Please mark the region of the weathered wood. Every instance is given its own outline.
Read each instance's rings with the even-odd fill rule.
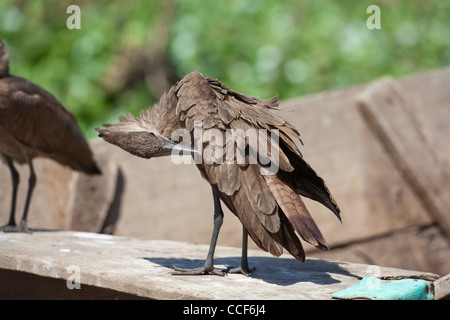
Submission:
[[[366,264],[380,265],[388,267],[431,272],[441,275],[444,275],[450,272],[450,240],[446,237],[441,228],[436,225],[425,227],[410,227],[377,237],[360,241],[340,247],[336,247],[329,251],[323,251],[317,250],[309,252],[309,256],[314,258],[344,260],[350,262]]]
[[[432,287],[433,293],[436,300],[446,299],[450,299],[450,273],[445,276],[440,278],[433,282]]]
[[[338,246],[379,236],[414,225],[429,225],[432,220],[415,196],[410,187],[397,170],[391,160],[368,127],[356,106],[355,97],[363,90],[364,85],[341,90],[330,91],[283,102],[281,107],[288,112],[285,116],[299,128],[304,144],[301,149],[304,156],[323,177],[342,210],[342,224],[331,219],[330,215],[321,205],[306,199],[309,210],[332,248]]]
[[[112,300],[128,300],[147,299],[147,298],[125,293],[110,289],[100,287],[93,285],[89,285],[83,284],[81,290],[69,290],[67,286],[67,281],[64,279],[45,277],[31,273],[4,269],[0,269],[0,296],[2,300],[36,300],[40,299],[51,300],[79,300],[83,299]]]
[[[341,290],[369,275],[385,278],[422,278],[433,282],[439,276],[428,273],[328,260],[308,259],[304,264],[287,255],[279,258],[273,257],[259,250],[249,250],[249,263],[256,268],[251,278],[238,274],[230,274],[224,277],[216,276],[171,276],[172,266],[189,267],[201,265],[208,249],[208,245],[197,245],[171,241],[144,240],[83,232],[65,232],[36,232],[32,234],[0,234],[0,269],[24,272],[47,278],[69,280],[69,286],[75,286],[79,279],[81,291],[85,285],[112,290],[129,295],[158,299],[321,299],[331,299],[331,294]],[[240,249],[220,246],[216,250],[216,266],[232,265],[237,266],[240,262]],[[60,281],[56,284],[70,291],[66,281]],[[26,290],[36,290],[30,282]],[[8,294],[4,290],[0,290],[3,295]],[[3,283],[0,288],[9,287]]]
[[[450,238],[450,198],[447,193],[450,188],[450,173],[438,157],[435,150],[429,144],[421,130],[420,123],[408,107],[410,94],[404,93],[398,83],[390,78],[385,78],[375,82],[366,88],[359,96],[359,105],[369,125],[374,131],[412,188],[426,209],[435,219]]]
[[[91,147],[94,150],[95,158],[102,170],[102,175],[94,177],[83,174],[74,174],[72,184],[70,187],[71,196],[68,204],[68,208],[70,215],[68,229],[80,231],[113,233],[119,218],[121,202],[123,197],[124,188],[123,184],[122,173],[119,165],[109,160],[109,152],[105,149],[103,144],[90,143]]]

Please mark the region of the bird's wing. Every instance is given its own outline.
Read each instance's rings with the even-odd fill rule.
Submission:
[[[206,78],[198,72],[194,72],[189,74],[178,83],[176,87],[176,92],[178,99],[178,103],[176,109],[176,113],[185,124],[186,129],[191,132],[194,128],[195,121],[200,121],[204,130],[215,128],[222,130],[231,129],[245,134],[248,130],[271,130],[275,129],[278,131],[280,138],[301,156],[300,152],[291,136],[300,140],[299,132],[287,122],[270,110],[277,108],[276,96],[268,100],[262,100],[233,91],[225,86],[217,80],[210,78]],[[278,148],[278,144],[271,144],[269,138],[267,145],[262,147],[268,149],[267,156],[276,151],[279,157],[278,164],[281,169],[289,172],[293,170],[289,160],[286,156],[283,151]],[[271,146],[277,150],[269,150]],[[257,131],[258,136],[263,131]]]
[[[259,246],[275,255],[280,255],[282,251],[282,244],[274,240],[268,233],[277,233],[280,229],[280,223],[277,205],[267,186],[257,170],[257,165],[250,165],[246,163],[239,164],[233,159],[227,163],[226,159],[221,163],[208,163],[203,156],[202,164],[198,166],[204,178],[209,181],[218,192],[224,202],[239,218],[253,239]],[[177,114],[194,139],[194,125],[196,121],[201,123],[202,136],[205,136],[208,129],[217,129],[216,134],[222,135],[221,147],[227,144],[226,129],[232,129],[234,123],[241,121],[239,105],[227,107],[217,98],[215,91],[207,80],[199,73],[188,74],[176,87],[176,93],[178,97]],[[211,145],[209,142],[203,141],[204,152]],[[223,118],[229,119],[223,122]]]
[[[268,184],[261,173],[262,166],[260,162],[250,162],[247,154],[244,163],[238,163],[236,153],[228,164],[223,157],[223,163],[217,163],[209,164],[204,162],[198,166],[204,178],[208,180],[218,192],[222,200],[241,221],[251,237],[259,247],[277,256],[281,254],[284,246],[295,258],[304,261],[304,252],[294,230],[306,233],[301,237],[317,246],[326,246],[324,239],[315,240],[309,234],[316,234],[317,225],[312,232],[298,228],[299,223],[295,224],[298,214],[309,215],[306,209],[298,213],[301,208],[298,204],[301,200],[292,188],[283,188],[275,183]],[[221,145],[225,147],[230,141],[224,132],[228,129],[233,129],[242,133],[250,129],[278,129],[280,139],[293,148],[297,148],[293,139],[299,138],[298,132],[284,120],[270,111],[277,107],[276,98],[265,100],[261,100],[232,91],[216,80],[203,77],[200,73],[190,73],[177,85],[176,92],[178,97],[177,114],[190,132],[194,131],[196,120],[202,124],[202,135],[210,128],[219,129],[223,136]],[[288,173],[295,171],[289,159],[279,147],[268,142],[265,146],[271,152],[279,152],[279,170]],[[286,195],[295,197],[297,206],[293,206],[285,199]],[[244,139],[246,152],[253,147]],[[203,141],[203,147],[210,146]],[[301,157],[299,150],[296,156]],[[313,225],[309,223],[306,228]],[[284,194],[289,189],[290,193]]]
[[[203,163],[199,168],[203,175],[218,191],[223,201],[239,218],[257,245],[275,255],[280,255],[284,246],[298,260],[304,260],[304,252],[294,230],[305,240],[322,249],[327,249],[326,241],[303,203],[300,195],[306,196],[320,202],[330,209],[340,218],[338,208],[324,182],[304,160],[295,141],[300,139],[300,135],[294,127],[273,112],[277,107],[276,96],[268,100],[262,100],[236,92],[228,88],[216,79],[206,78],[197,71],[186,76],[176,87],[178,101],[176,109],[177,114],[190,132],[194,130],[196,120],[201,123],[203,131],[212,128],[218,129],[223,134],[222,145],[230,143],[226,138],[224,131],[228,129],[244,132],[249,129],[264,129],[272,131],[265,144],[259,145],[258,151],[268,151],[268,155],[277,151],[279,158],[279,169],[276,175],[266,176],[261,174],[262,165],[260,159],[255,163],[249,164],[248,158],[242,163],[237,162],[237,153],[233,159],[235,163],[207,164]],[[272,144],[272,132],[278,132],[279,143]],[[246,139],[245,150],[252,147]],[[203,141],[203,147],[208,146]]]
[[[56,98],[42,88],[23,78],[12,76],[0,79],[0,108],[4,116],[1,124],[12,137],[26,149],[33,156],[46,156],[75,169],[98,174],[98,170],[93,160],[91,151],[85,139],[81,130],[78,126],[74,115],[68,111],[58,102]]]
[[[289,176],[293,179],[294,189],[298,194],[305,196],[321,203],[329,209],[341,220],[340,213],[340,209],[331,194],[324,181],[311,167],[303,158],[301,153],[295,141],[297,140],[301,141],[299,132],[293,126],[283,119],[272,112],[272,110],[277,108],[276,96],[268,100],[260,100],[254,97],[250,97],[232,90],[228,88],[219,81],[211,78],[206,78],[214,90],[219,101],[224,102],[219,104],[218,109],[219,115],[223,114],[219,111],[225,109],[234,110],[232,114],[244,119],[254,127],[273,130],[278,128],[280,137],[280,147],[276,150],[280,157],[280,170],[293,173]],[[231,117],[221,117],[223,121]],[[243,124],[234,123],[235,126]],[[230,96],[236,98],[230,100]],[[242,103],[247,104],[242,107]]]

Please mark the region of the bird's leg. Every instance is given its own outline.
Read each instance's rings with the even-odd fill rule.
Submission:
[[[220,200],[218,196],[213,189],[214,205],[214,227],[211,239],[209,250],[205,261],[203,266],[198,268],[188,269],[175,267],[175,271],[171,273],[174,275],[197,275],[208,274],[208,273],[222,276],[226,275],[224,271],[214,268],[213,263],[215,249],[220,228],[223,222],[223,212],[221,207]]]
[[[248,234],[245,228],[243,227],[242,249],[241,262],[241,267],[231,269],[227,272],[232,273],[241,273],[244,275],[249,277],[251,275],[251,271],[255,271],[255,268],[249,268],[248,261],[247,248],[248,250]]]
[[[36,175],[33,167],[32,160],[31,158],[28,158],[29,170],[30,170],[29,181],[28,189],[26,199],[25,205],[22,218],[19,225],[18,230],[20,232],[26,232],[30,233],[31,231],[28,229],[27,224],[27,217],[30,203],[33,191],[36,184]]]
[[[11,202],[10,215],[8,224],[0,227],[0,231],[1,230],[5,232],[9,232],[16,231],[17,227],[15,220],[15,212],[17,195],[17,191],[20,178],[18,173],[14,166],[12,161],[10,157],[3,155],[4,158],[10,170],[12,181],[12,193]]]

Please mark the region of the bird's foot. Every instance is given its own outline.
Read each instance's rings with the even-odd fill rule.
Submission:
[[[251,272],[256,270],[256,268],[254,267],[252,268],[241,266],[237,268],[232,268],[228,270],[228,273],[239,273],[244,275],[248,277],[252,276],[251,275]]]
[[[15,232],[18,227],[16,224],[8,224],[6,225],[0,226],[0,231],[7,232]]]
[[[31,233],[33,232],[27,227],[27,226],[26,222],[22,222],[18,225],[14,224],[8,224],[0,227],[0,231],[2,231],[6,233],[14,232]]]
[[[175,275],[204,275],[209,274],[221,276],[225,276],[226,274],[226,270],[222,270],[207,266],[201,266],[203,267],[193,268],[191,269],[174,267],[175,271],[170,274]]]

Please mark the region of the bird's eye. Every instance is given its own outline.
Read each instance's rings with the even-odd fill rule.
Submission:
[[[155,137],[155,134],[151,132],[148,132],[149,135],[153,137]]]

